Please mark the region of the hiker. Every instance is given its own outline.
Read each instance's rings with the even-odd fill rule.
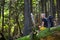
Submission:
[[[46,30],[44,29],[48,28],[48,21],[45,15],[45,13],[42,13],[41,16],[42,21],[41,22],[41,27],[40,25],[38,26],[40,31],[42,30]]]
[[[41,16],[42,20],[42,26],[47,27],[48,27],[48,23],[47,19],[44,12],[43,14],[42,12]]]
[[[48,18],[48,27],[54,27],[54,25],[53,16],[49,15],[51,16],[48,16],[47,20]]]

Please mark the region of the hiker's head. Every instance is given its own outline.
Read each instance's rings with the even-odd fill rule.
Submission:
[[[41,16],[41,18],[45,18],[45,13],[42,13]]]

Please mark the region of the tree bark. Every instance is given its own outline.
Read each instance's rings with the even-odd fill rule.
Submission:
[[[20,27],[20,24],[19,24],[18,17],[19,17],[17,6],[18,7],[18,3],[19,1],[17,0],[17,2],[16,2],[15,7],[16,9],[15,9],[15,13],[17,14],[15,16],[16,16],[15,22],[16,20],[17,26],[16,29],[15,29],[16,31],[15,32],[18,33],[18,32],[16,32],[16,31],[18,31],[18,27],[20,32],[20,36],[22,36],[21,27]],[[17,29],[17,30],[16,29]]]
[[[50,0],[50,15],[52,15],[55,19],[56,12],[56,8],[54,4],[54,0]]]
[[[56,21],[58,21],[58,25],[60,25],[60,0],[57,0],[57,14],[58,18],[57,16],[58,20]]]
[[[32,26],[31,15],[31,7],[30,3],[31,5],[31,0],[24,0],[24,12],[25,22],[23,32],[24,37],[25,36],[31,33],[32,31]]]
[[[48,16],[47,11],[47,7],[46,2],[48,1],[44,0],[44,5],[46,17]]]
[[[8,22],[9,20],[8,26],[9,24],[8,31],[8,40],[13,40],[13,38],[11,36],[11,23],[10,25],[11,20],[10,22],[11,16],[11,7],[12,1],[10,0],[9,3],[9,15],[8,19],[9,17]]]
[[[41,12],[44,13],[44,0],[41,0]]]
[[[2,0],[1,4],[1,8],[2,20],[2,34],[4,31],[4,8],[5,0]]]
[[[1,17],[1,0],[0,2],[0,19]]]

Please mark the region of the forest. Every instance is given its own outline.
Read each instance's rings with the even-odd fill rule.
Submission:
[[[59,4],[60,0],[0,0],[0,40],[60,40],[60,2]],[[38,30],[38,26],[41,25],[42,20],[41,19],[41,14],[44,13],[46,14],[46,18],[47,17],[50,15],[52,15],[54,19],[54,27],[48,28],[47,28],[44,30],[40,31]]]

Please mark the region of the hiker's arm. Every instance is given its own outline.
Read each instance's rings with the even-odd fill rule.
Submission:
[[[42,28],[44,25],[44,21],[42,21]]]

